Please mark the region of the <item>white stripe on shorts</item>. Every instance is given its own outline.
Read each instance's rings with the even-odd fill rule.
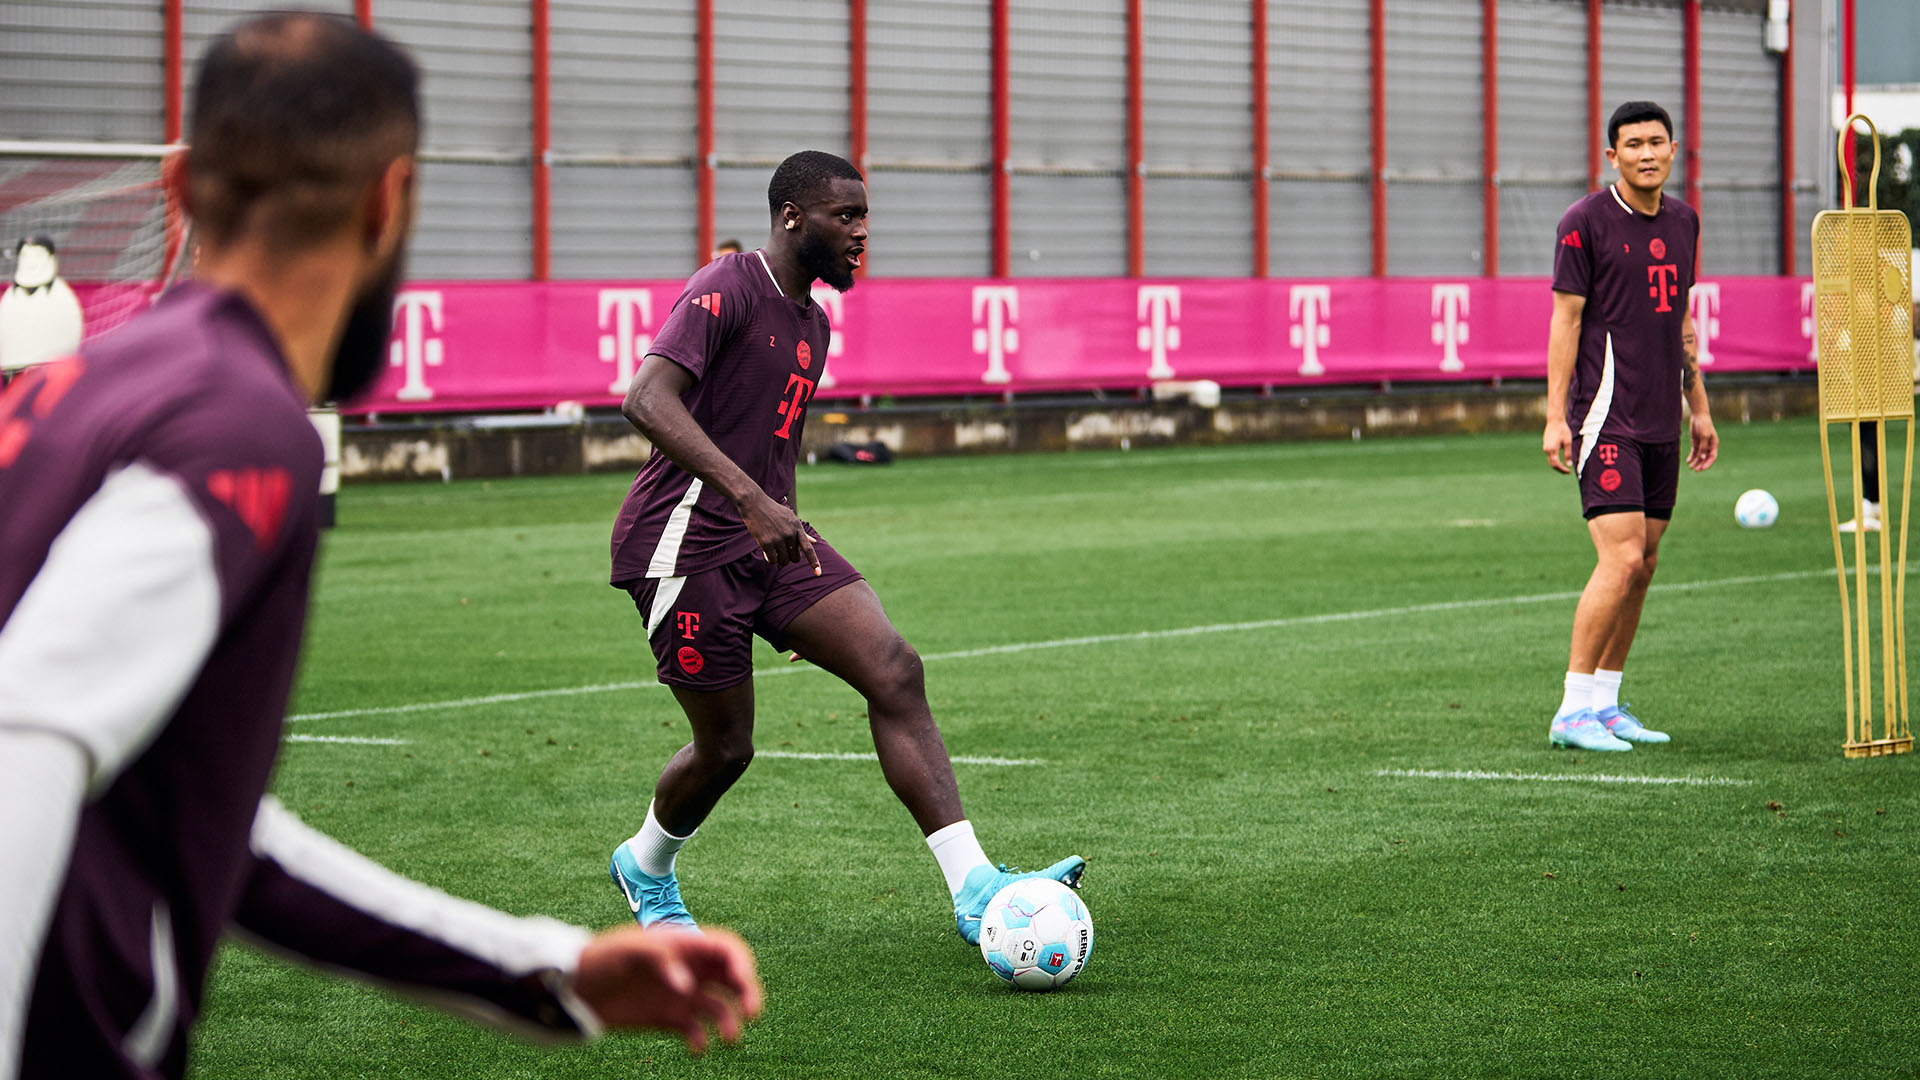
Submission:
[[[1601,381],[1590,409],[1580,428],[1581,446],[1575,475],[1584,475],[1584,467],[1593,449],[1595,441],[1609,416],[1615,381],[1615,360],[1610,331],[1605,338],[1605,351]]]
[[[683,576],[659,579],[652,600],[644,617],[644,622],[647,640],[651,641],[657,630],[665,625],[664,615],[674,607],[687,579]]]

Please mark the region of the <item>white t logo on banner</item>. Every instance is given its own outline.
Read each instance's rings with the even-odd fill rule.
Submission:
[[[973,288],[971,299],[973,320],[976,325],[972,337],[972,351],[988,357],[989,365],[981,380],[989,384],[1006,384],[1012,380],[1005,363],[1006,354],[1017,352],[1019,347],[1018,320],[1018,288],[1013,286],[982,286]]]
[[[1181,333],[1179,326],[1181,293],[1179,286],[1149,285],[1138,288],[1136,318],[1141,321],[1137,331],[1137,345],[1140,350],[1149,353],[1151,361],[1146,378],[1153,380],[1172,379],[1175,373],[1168,361],[1168,353],[1180,349]]]
[[[598,294],[598,328],[609,332],[598,338],[599,360],[616,365],[616,375],[608,391],[624,398],[639,361],[643,360],[652,342],[651,334],[641,332],[651,321],[650,289],[601,289]],[[610,313],[613,317],[611,328],[608,321]]]
[[[1318,350],[1330,345],[1330,327],[1326,320],[1330,314],[1331,288],[1327,285],[1303,285],[1291,287],[1289,294],[1289,318],[1293,321],[1289,331],[1289,345],[1302,351],[1302,362],[1297,374],[1309,377],[1323,375],[1325,370],[1318,357]]]
[[[827,315],[831,331],[827,353],[828,360],[841,356],[845,350],[845,340],[841,325],[844,308],[844,295],[830,286],[816,284],[810,292],[812,301],[823,308]],[[828,389],[835,385],[832,364],[828,363],[817,384],[816,390]]]
[[[1444,348],[1439,370],[1450,373],[1464,371],[1464,363],[1459,354],[1459,347],[1469,342],[1470,286],[1463,283],[1445,283],[1434,285],[1431,292],[1430,313],[1433,320],[1431,327],[1431,342]]]
[[[1815,316],[1816,300],[1816,289],[1813,281],[1802,282],[1800,301],[1801,316],[1800,325],[1801,333],[1807,344],[1807,359],[1811,362],[1818,363],[1818,347]]]
[[[444,361],[444,345],[437,335],[444,330],[443,293],[436,290],[403,290],[395,299],[395,317],[399,333],[389,346],[389,365],[405,369],[404,383],[394,396],[400,401],[429,401],[435,395],[424,379],[425,367],[440,367]]]
[[[1721,287],[1719,283],[1696,282],[1691,291],[1689,304],[1691,317],[1695,327],[1698,363],[1703,368],[1714,362],[1712,343],[1720,334],[1720,321],[1718,317],[1721,304]]]

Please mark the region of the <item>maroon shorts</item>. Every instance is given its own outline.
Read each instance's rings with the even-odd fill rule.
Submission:
[[[643,619],[656,660],[659,682],[705,693],[727,689],[752,677],[753,634],[764,638],[777,649],[789,648],[784,632],[794,619],[828,595],[863,578],[859,571],[809,529],[822,572],[816,577],[806,561],[773,566],[757,551],[725,565],[681,578],[648,578],[618,583],[630,593]]]
[[[1585,518],[1590,519],[1607,513],[1642,512],[1649,518],[1670,519],[1676,500],[1680,460],[1679,440],[1662,443],[1647,443],[1604,436],[1595,439],[1589,452],[1577,435],[1574,450],[1579,467],[1579,484]]]

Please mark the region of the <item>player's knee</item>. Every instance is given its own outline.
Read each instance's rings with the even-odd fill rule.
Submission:
[[[709,741],[706,745],[698,747],[698,757],[706,772],[712,775],[736,778],[745,772],[754,758],[754,750],[750,735],[740,738],[726,738]]]
[[[896,635],[893,642],[881,659],[874,688],[874,696],[884,699],[912,698],[924,695],[924,670],[921,658],[915,649],[902,638]]]

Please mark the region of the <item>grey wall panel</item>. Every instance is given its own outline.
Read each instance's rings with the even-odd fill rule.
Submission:
[[[1127,262],[1127,222],[1125,182],[1120,175],[1015,175],[1011,179],[1011,274],[1022,277],[1061,276],[1124,276]]]
[[[1500,190],[1500,272],[1503,276],[1522,275],[1549,275],[1552,270],[1557,225],[1565,210],[1588,192],[1584,184],[1574,181],[1560,184],[1548,183],[1505,184]]]
[[[1499,8],[1499,166],[1502,177],[1529,180],[1581,180],[1587,168],[1587,89],[1585,75],[1588,53],[1584,6],[1557,0],[1503,0]]]
[[[1653,100],[1668,111],[1676,125],[1675,138],[1683,142],[1698,135],[1684,130],[1684,46],[1682,16],[1677,6],[1648,6],[1609,2],[1602,9],[1602,139],[1605,121],[1620,104],[1630,100]],[[1685,187],[1684,157],[1677,152],[1668,188],[1679,194]],[[1617,178],[1617,172],[1603,164],[1603,183]]]
[[[524,279],[531,275],[530,172],[526,166],[425,162],[420,169],[420,213],[415,225],[409,260],[409,275],[422,279]]]
[[[1779,72],[1777,59],[1762,49],[1762,17],[1708,10],[1701,15],[1701,130],[1699,137],[1702,192],[1702,271],[1715,274],[1755,274],[1776,272],[1779,261]]]
[[[697,196],[692,168],[580,166],[564,166],[553,170],[552,273],[556,279],[671,279],[686,276],[697,264]]]
[[[1016,163],[1119,168],[1127,162],[1126,125],[1127,22],[1125,0],[1012,0],[1010,7],[1010,114],[1012,153]]]
[[[1406,183],[1389,185],[1387,207],[1388,273],[1394,275],[1477,275],[1482,272],[1483,208],[1482,187],[1477,183]]]
[[[191,98],[194,74],[202,57],[214,37],[231,29],[246,15],[271,6],[255,0],[186,0],[183,4],[182,37],[186,90]],[[302,9],[319,11],[352,17],[354,9],[352,0],[316,0],[297,5]],[[150,6],[160,6],[156,0]]]
[[[846,4],[824,4],[813,0],[715,0],[715,149],[721,158],[776,162],[799,150],[814,149],[845,155],[849,149],[849,35]]]
[[[153,0],[9,0],[0,6],[0,138],[81,141],[161,142],[164,132],[162,7]]]
[[[774,165],[757,165],[720,167],[716,172],[715,189],[715,243],[731,238],[741,241],[745,249],[750,250],[765,244],[770,231],[771,214],[766,193],[774,170]]]
[[[1152,168],[1251,171],[1251,24],[1247,5],[1240,3],[1195,4],[1187,0],[1146,0],[1144,10],[1143,61],[1144,136],[1146,161]]]
[[[551,98],[552,144],[557,153],[616,153],[692,159],[697,145],[696,22],[692,5],[671,0],[552,0],[550,12]]]
[[[1251,273],[1252,245],[1252,196],[1250,180],[1240,179],[1150,177],[1146,184],[1145,242],[1143,268],[1147,276],[1241,277]]]
[[[1280,277],[1319,277],[1365,275],[1371,272],[1371,204],[1369,186],[1363,181],[1307,181],[1275,180],[1270,187],[1270,274]]]
[[[875,169],[868,172],[871,213],[867,264],[869,273],[878,277],[984,277],[991,273],[991,180],[985,170],[969,172],[924,172]]]
[[[927,162],[984,165],[991,156],[991,121],[990,6],[975,0],[870,0],[868,7],[868,141],[871,162]]]
[[[1335,172],[1363,175],[1370,166],[1370,36],[1367,6],[1361,3],[1328,4],[1318,0],[1269,0],[1268,53],[1270,166],[1277,172]]]
[[[1481,0],[1386,0],[1387,168],[1390,176],[1396,173],[1478,179],[1481,172],[1481,142],[1483,134]]]
[[[427,148],[527,152],[531,145],[531,56],[530,7],[525,0],[379,0],[374,9],[374,28],[410,49],[421,69]]]

